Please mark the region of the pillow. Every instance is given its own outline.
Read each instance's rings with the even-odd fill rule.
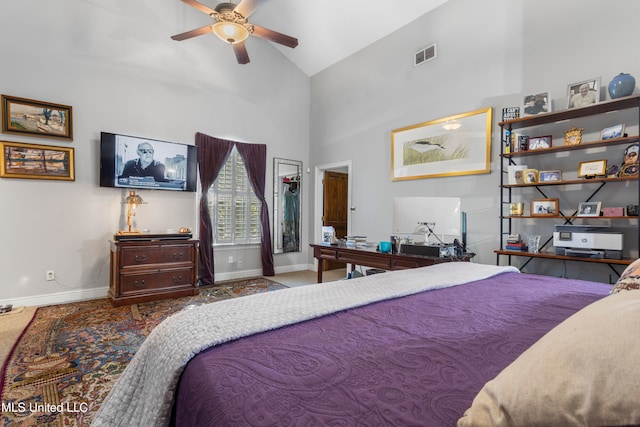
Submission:
[[[640,310],[640,292],[623,292],[600,299],[576,313],[550,331],[483,387],[458,423],[458,427],[479,426],[615,426],[640,424]]]
[[[636,290],[640,289],[640,259],[637,259],[626,268],[616,283],[612,288],[610,292],[612,294],[617,293],[623,290]]]

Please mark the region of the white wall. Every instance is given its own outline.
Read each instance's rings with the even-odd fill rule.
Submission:
[[[640,2],[625,0],[609,3],[599,0],[534,1],[530,0],[494,0],[487,2],[468,0],[451,0],[432,12],[418,18],[412,23],[313,77],[311,83],[311,158],[314,165],[353,159],[353,203],[357,209],[353,214],[352,233],[367,235],[370,241],[388,240],[392,221],[392,199],[397,196],[456,196],[462,198],[462,210],[468,212],[468,241],[471,250],[477,253],[475,262],[496,263],[494,251],[499,247],[499,126],[502,107],[521,105],[524,94],[549,91],[558,110],[566,107],[567,85],[601,75],[604,95],[609,80],[622,71],[640,78],[640,64],[637,60],[640,42],[633,29],[640,11]],[[493,145],[490,174],[391,182],[391,130],[485,107],[494,107]],[[608,281],[610,271],[605,267],[581,263],[568,263],[567,272],[561,263],[537,263],[537,271]],[[436,59],[414,68],[412,62],[413,52],[437,42],[438,54]]]
[[[0,300],[17,303],[43,304],[87,297],[106,296],[109,277],[109,240],[124,223],[121,201],[125,191],[99,187],[98,170],[99,134],[102,130],[156,139],[193,144],[195,132],[247,142],[267,144],[267,194],[271,194],[272,157],[292,158],[308,164],[309,100],[309,79],[267,41],[251,37],[246,44],[252,62],[244,67],[237,64],[231,48],[211,35],[180,42],[170,40],[171,35],[205,25],[211,20],[206,15],[178,1],[124,0],[104,2],[64,0],[53,2],[7,0],[0,3],[0,52],[3,58],[0,73],[0,93],[18,97],[69,105],[73,107],[74,137],[73,142],[6,134],[0,135],[1,140],[65,146],[75,148],[76,182],[17,179],[0,179],[2,243],[0,247]],[[138,210],[137,227],[159,232],[169,228],[196,227],[196,194],[151,190],[139,192],[147,203]],[[261,269],[257,248],[238,248],[219,252],[216,273],[222,276],[236,273],[236,265],[226,263],[229,254],[242,261],[246,270]],[[306,263],[305,254],[295,254],[286,259],[276,258],[276,266]],[[54,270],[57,281],[45,281],[45,270]]]

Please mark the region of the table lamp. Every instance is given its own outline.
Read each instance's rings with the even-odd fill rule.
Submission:
[[[145,204],[142,198],[133,191],[129,191],[129,195],[125,199],[123,203],[127,205],[127,231],[119,231],[119,234],[140,234],[139,230],[132,230],[132,217],[135,216],[135,210],[137,206],[141,204]]]

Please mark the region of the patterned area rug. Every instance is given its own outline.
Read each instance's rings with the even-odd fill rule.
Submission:
[[[14,349],[4,368],[5,375],[0,380],[2,412],[0,420],[4,426],[89,426],[100,405],[117,379],[148,334],[163,320],[172,314],[191,306],[211,303],[231,298],[286,288],[284,285],[262,278],[257,278],[223,283],[213,287],[201,288],[198,296],[179,298],[121,307],[112,307],[107,299],[94,300],[39,308],[33,320]]]

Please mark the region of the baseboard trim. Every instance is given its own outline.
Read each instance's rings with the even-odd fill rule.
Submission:
[[[104,288],[83,289],[71,291],[60,292],[52,294],[39,295],[25,298],[16,298],[2,301],[7,304],[13,304],[14,307],[19,306],[44,306],[68,303],[94,299],[107,298],[108,287],[102,287]]]

